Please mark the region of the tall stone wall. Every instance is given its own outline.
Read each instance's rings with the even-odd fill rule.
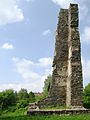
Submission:
[[[56,37],[55,45],[55,49],[53,63],[52,84],[51,82],[51,84],[48,96],[44,99],[38,102],[39,107],[41,108],[47,106],[53,105],[54,106],[65,106],[63,105],[70,106],[82,106],[82,92],[83,88],[82,73],[81,56],[80,45],[80,40],[78,28],[78,5],[76,4],[70,4],[70,8],[68,9],[61,9],[59,15],[58,19],[58,23],[55,37]]]
[[[79,24],[78,15],[78,7],[77,3],[75,6],[75,4],[71,4],[69,10],[69,30],[68,45],[69,52],[68,55],[68,71],[67,86],[67,95],[66,100],[67,98],[66,103],[68,107],[68,105],[77,106],[82,106],[82,99],[83,85],[82,72],[81,57],[80,39],[78,28],[78,22]]]
[[[67,74],[68,56],[68,40],[67,42],[68,36],[68,10],[66,9],[61,9],[59,16],[58,24],[56,34],[55,52],[53,64],[53,71],[52,82],[51,87],[49,93],[50,97],[52,94],[52,98],[56,99],[56,98],[58,99],[53,101],[55,102],[56,100],[56,104],[63,105],[65,104],[66,98],[66,84]]]

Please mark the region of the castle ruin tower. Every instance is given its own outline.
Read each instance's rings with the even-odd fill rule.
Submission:
[[[79,21],[78,16],[78,5],[76,4],[70,4],[70,5],[69,9],[61,9],[59,15],[58,19],[58,23],[55,38],[55,49],[53,63],[53,67],[52,80],[49,92],[47,98],[38,102],[38,104],[40,107],[41,108],[47,106],[76,106],[74,107],[82,106],[82,100],[83,84],[82,71],[81,58],[81,54],[80,39],[78,25]]]

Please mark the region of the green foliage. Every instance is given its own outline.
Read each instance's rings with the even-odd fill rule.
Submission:
[[[11,90],[6,90],[2,92],[0,92],[0,120],[88,120],[90,119],[90,115],[86,114],[87,115],[77,115],[63,116],[55,115],[51,115],[43,116],[45,115],[31,116],[27,116],[26,113],[27,110],[29,106],[28,107],[29,102],[34,102],[35,98],[35,96],[33,92],[31,92],[28,94],[26,89],[20,89],[22,90],[18,92],[20,93],[14,92],[14,91],[10,89]],[[83,95],[84,99],[84,106],[88,108],[89,106],[90,108],[90,83],[85,87]],[[49,84],[48,80],[48,76],[45,82],[43,94],[40,96],[38,96],[38,100],[40,99],[44,99],[48,94],[48,86]],[[55,109],[55,108],[60,109],[60,108],[62,109],[64,108],[65,110],[65,107],[60,107],[58,106],[54,108],[55,107],[54,106],[50,106],[50,107],[47,108],[50,109]],[[6,109],[1,109],[4,108]],[[18,100],[17,98],[18,96]]]
[[[43,92],[46,91],[44,92],[49,91],[52,78],[53,77],[49,74],[45,80],[44,83]]]
[[[12,106],[8,106],[8,108],[2,111],[3,114],[7,114],[8,112],[12,112],[12,113],[16,111],[17,107],[16,109],[16,105]]]
[[[84,106],[84,107],[89,108],[90,108],[90,82],[85,88],[83,94]]]
[[[39,96],[34,97],[36,98],[36,101],[39,101],[45,98],[46,98],[46,97],[48,94],[47,90],[46,93],[44,92],[45,93]]]
[[[16,112],[16,111],[21,109],[21,108],[25,109],[25,107],[29,105],[29,96],[27,92],[28,91],[24,89],[20,89],[22,90],[18,92],[20,93],[15,92],[11,89],[7,90],[6,90],[2,92],[0,92],[0,115],[5,114],[9,112],[12,113]]]
[[[29,99],[25,99],[23,100],[23,99],[18,102],[16,107],[18,108],[16,109],[24,108],[29,105]]]
[[[18,100],[22,100],[23,99],[29,98],[29,96],[26,89],[22,88],[21,89],[17,94]]]
[[[89,114],[79,115],[67,115],[69,116],[62,115],[64,116],[56,115],[48,115],[44,116],[46,115],[42,115],[28,116],[23,114],[23,111],[22,114],[19,114],[19,110],[18,113],[10,114],[10,113],[5,116],[6,115],[0,116],[0,120],[89,120],[90,119],[90,115]],[[22,108],[20,112],[23,110]]]
[[[30,120],[28,119],[33,120],[60,120],[58,119],[63,120],[88,120],[90,119],[90,115],[86,114],[87,115],[82,115],[66,116],[53,115],[45,116],[26,116],[26,112],[29,106],[28,107],[29,102],[34,102],[35,100],[35,96],[33,92],[31,92],[28,94],[26,89],[22,89],[18,92],[20,93],[15,92],[11,89],[7,90],[6,90],[2,92],[0,92],[0,120]],[[84,103],[84,107],[89,108],[90,108],[90,82],[85,88],[83,93]],[[44,93],[40,96],[37,96],[37,100],[44,99],[48,94],[48,92],[51,80],[50,81],[51,77],[52,76],[48,76],[46,80],[45,81],[43,92]],[[54,108],[54,106],[51,106],[45,109],[57,109],[55,108],[60,109],[60,108],[62,109],[64,108],[65,110],[65,107],[62,107],[58,106]]]
[[[31,91],[29,94],[29,98],[30,102],[31,103],[35,102],[35,94]]]
[[[0,109],[4,109],[7,108],[7,107],[12,105],[16,103],[16,93],[11,89],[7,90],[6,90],[2,92],[0,92]]]
[[[36,101],[39,101],[47,97],[48,93],[47,89],[46,91],[45,89],[43,93],[42,94],[42,95],[34,97],[36,98]]]
[[[49,74],[45,80],[44,83],[43,92],[41,96],[36,96],[36,100],[38,101],[47,97],[49,89],[50,89],[51,79],[52,81],[52,76]]]
[[[43,91],[42,95],[38,96],[36,96],[36,101],[42,100],[43,99],[47,97],[49,89],[50,89],[51,79],[52,81],[52,76],[49,74],[45,80],[44,83]]]
[[[16,106],[12,106],[11,108],[9,107],[8,109],[2,111],[2,113],[0,118],[0,120],[5,119],[5,120],[9,120],[10,119],[10,120],[13,120],[13,117],[15,117],[14,119],[18,120],[19,117],[21,118],[21,116],[25,117],[26,114],[26,112],[28,110],[28,107],[17,109],[15,111],[12,111],[12,107],[14,109],[16,108]],[[17,118],[17,119],[16,119]],[[22,119],[21,120],[22,120]]]

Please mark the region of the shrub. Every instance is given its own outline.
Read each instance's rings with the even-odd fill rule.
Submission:
[[[83,102],[85,108],[90,108],[90,82],[85,88],[83,94],[83,100],[84,104]]]
[[[23,99],[25,100],[20,100],[17,104],[17,109],[24,108],[27,106],[28,106],[29,102],[29,99]]]
[[[31,91],[29,94],[30,103],[36,102],[35,101],[35,94]]]
[[[17,94],[18,100],[22,100],[23,99],[29,98],[29,96],[26,89],[22,88],[21,89]]]
[[[9,90],[6,90],[2,92],[0,92],[0,109],[8,108],[8,106],[11,106],[16,103],[16,96],[15,92],[11,89],[7,89]]]

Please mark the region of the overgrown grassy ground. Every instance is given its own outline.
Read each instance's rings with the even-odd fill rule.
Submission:
[[[46,116],[31,116],[21,115],[17,116],[19,115],[14,116],[13,115],[9,116],[4,116],[0,117],[0,120],[90,120],[90,115],[80,115],[68,116],[64,116],[54,115],[50,116],[52,115]]]
[[[3,111],[3,112],[0,117],[0,120],[90,120],[90,114],[78,115],[63,116],[56,115],[42,116],[44,115],[31,116],[27,116],[26,113],[26,109],[28,108],[24,109],[23,108],[18,110],[17,110],[13,112],[7,111],[8,110]]]

